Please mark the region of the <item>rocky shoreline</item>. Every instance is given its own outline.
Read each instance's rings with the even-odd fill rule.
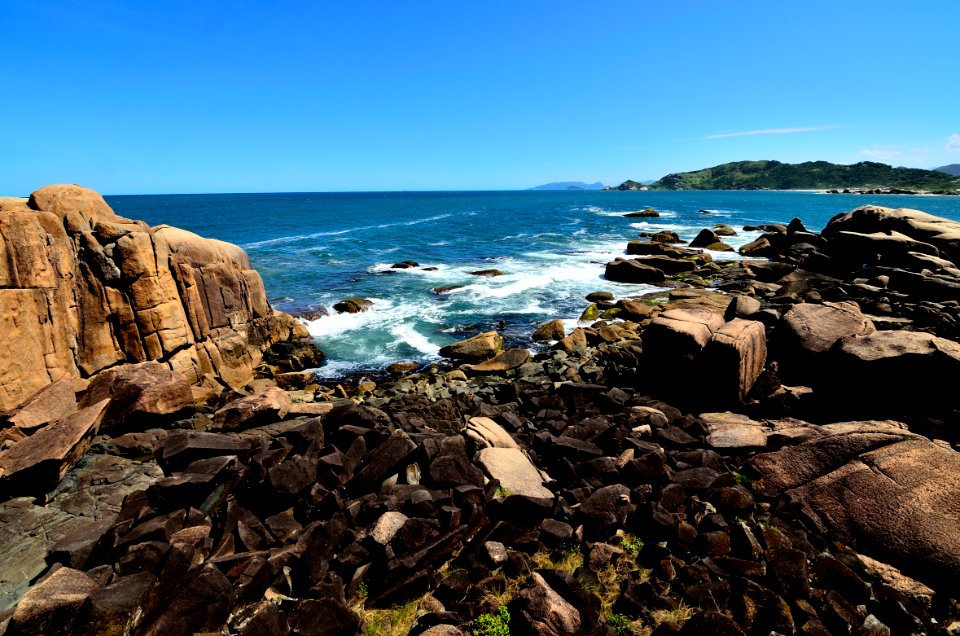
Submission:
[[[664,291],[630,299],[591,294],[590,324],[566,333],[559,322],[544,325],[533,338],[554,344],[534,356],[491,331],[444,349],[451,364],[417,371],[397,367],[389,380],[337,387],[319,387],[308,370],[322,360],[292,318],[271,311],[242,250],[221,243],[114,217],[94,192],[59,188],[0,205],[7,282],[0,293],[8,326],[0,375],[6,411],[0,465],[0,605],[6,634],[431,634],[948,634],[960,632],[960,414],[951,393],[960,368],[960,224],[914,211],[866,206],[834,218],[820,234],[809,232],[798,219],[741,248],[746,260],[716,264],[704,250],[671,245],[669,234],[629,243],[626,257],[607,265],[608,278],[660,284]],[[36,328],[23,296],[46,307]],[[714,250],[721,239],[708,228],[702,244]],[[45,344],[36,357],[27,350],[36,333]]]

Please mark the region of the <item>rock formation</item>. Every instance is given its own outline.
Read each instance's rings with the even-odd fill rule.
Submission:
[[[0,200],[0,352],[0,411],[10,411],[47,386],[65,377],[89,377],[117,365],[155,360],[184,375],[190,383],[222,383],[237,388],[250,380],[264,350],[276,342],[308,335],[294,319],[270,309],[261,280],[241,248],[168,226],[155,227],[117,216],[97,193],[79,186],[54,185],[39,189],[27,200]]]

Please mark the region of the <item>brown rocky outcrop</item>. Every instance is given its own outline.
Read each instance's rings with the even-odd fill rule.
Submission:
[[[644,358],[657,372],[651,379],[660,390],[675,397],[685,393],[684,401],[689,403],[724,404],[742,402],[753,386],[764,367],[766,360],[766,333],[762,323],[738,318],[725,322],[722,314],[706,309],[668,309],[654,319],[643,334]],[[701,378],[708,378],[707,384],[690,392],[689,382]]]
[[[0,205],[0,353],[0,410],[10,411],[40,390],[63,377],[88,377],[117,364],[155,360],[183,374],[191,384],[215,377],[234,387],[249,382],[264,350],[279,341],[308,335],[303,327],[292,318],[270,309],[261,280],[241,248],[164,225],[155,228],[117,216],[98,193],[80,186],[54,185],[38,189],[28,201],[5,199]]]
[[[749,463],[762,474],[766,488],[786,492],[818,530],[857,547],[869,554],[878,554],[923,581],[948,584],[960,575],[960,537],[956,532],[960,519],[960,454],[922,438],[905,439],[903,434],[877,432],[851,432],[820,438],[775,452],[756,456]]]
[[[890,235],[894,232],[931,245],[955,262],[960,259],[960,222],[951,220],[906,208],[894,209],[878,206],[868,205],[836,216],[827,225],[821,234],[826,238],[831,239],[841,232],[853,232],[863,234],[880,233]]]

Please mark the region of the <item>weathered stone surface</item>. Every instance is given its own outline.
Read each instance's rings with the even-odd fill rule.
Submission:
[[[103,429],[125,425],[144,426],[157,423],[162,416],[173,416],[193,407],[194,400],[190,385],[184,376],[155,361],[123,365],[100,372],[94,377],[80,402],[82,408],[104,399],[110,399],[110,404],[104,417]]]
[[[662,282],[665,278],[664,272],[654,267],[644,264],[640,259],[627,259],[617,258],[607,264],[605,270],[605,278],[611,281],[629,283],[653,283]]]
[[[482,361],[492,357],[503,348],[503,338],[494,331],[490,331],[446,346],[440,349],[440,355],[451,359],[467,361]]]
[[[937,247],[938,251],[945,253],[955,263],[960,257],[960,222],[934,216],[920,211],[903,208],[895,209],[871,205],[867,205],[834,217],[823,230],[823,236],[832,240],[839,232],[874,233],[896,232]]]
[[[856,304],[848,302],[828,302],[821,304],[804,303],[795,305],[782,317],[783,334],[789,344],[809,354],[818,354],[829,350],[839,338],[853,335],[864,336],[874,333],[876,330],[871,320],[863,315]]]
[[[555,347],[568,353],[572,352],[578,347],[582,347],[587,345],[587,339],[583,328],[577,327],[569,334],[560,340]]]
[[[577,633],[581,626],[581,617],[579,611],[549,586],[540,573],[534,572],[531,577],[531,585],[520,592],[517,603],[516,620],[521,632],[541,636],[572,636]]]
[[[55,184],[42,187],[31,194],[27,203],[31,209],[50,212],[62,218],[71,213],[80,213],[86,220],[118,223],[126,220],[117,216],[114,212],[99,194],[93,190],[74,184]]]
[[[955,379],[960,376],[960,344],[928,333],[900,331],[882,331],[861,337],[851,336],[839,341],[829,355],[820,374],[815,380],[814,386],[831,395],[842,396],[848,408],[859,408],[864,413],[885,416],[888,408],[903,413],[924,413],[948,411],[955,408]]]
[[[92,593],[83,607],[76,623],[77,627],[82,627],[82,633],[93,634],[100,636],[121,636],[127,632],[127,627],[139,608],[141,601],[156,581],[156,577],[148,573],[141,573],[121,578],[107,586]]]
[[[705,351],[707,372],[715,377],[713,392],[719,401],[732,402],[742,402],[753,386],[764,367],[766,360],[766,334],[763,323],[735,318],[725,324],[714,333]]]
[[[903,440],[903,436],[892,433],[854,433],[834,435],[754,457],[750,464],[763,475],[764,486],[773,491],[786,492],[802,509],[818,530],[856,547],[862,552],[893,564],[909,575],[930,584],[948,584],[960,575],[960,535],[955,531],[960,525],[960,454],[921,438]]]
[[[291,408],[290,398],[285,391],[276,387],[271,387],[261,392],[229,403],[215,413],[211,427],[214,430],[235,430],[254,426],[282,419]]]
[[[198,383],[206,376],[216,376],[236,388],[248,382],[265,349],[279,341],[308,335],[298,321],[270,309],[259,275],[251,269],[247,255],[238,247],[165,226],[150,229],[146,224],[117,217],[98,194],[78,186],[49,186],[36,191],[28,203],[7,200],[0,208],[0,373],[0,410],[11,411],[39,390],[64,376],[87,377],[119,363],[156,360],[184,374],[190,383]]]
[[[129,493],[144,489],[163,474],[154,463],[141,463],[116,457],[88,454],[62,481],[46,505],[36,505],[30,497],[20,497],[0,504],[0,607],[0,612],[5,612],[15,604],[26,590],[30,582],[46,568],[47,562],[57,543],[95,523],[112,522],[119,511],[123,500]]]
[[[704,310],[671,309],[663,312],[655,318],[644,333],[644,350],[652,353],[662,351],[667,354],[682,355],[699,354],[710,341],[714,333],[724,325],[722,315]]]
[[[560,341],[565,335],[564,324],[559,320],[553,320],[539,327],[531,336],[534,341]]]
[[[763,424],[744,415],[728,412],[720,413],[700,413],[699,418],[706,424],[708,431],[707,443],[711,446],[718,449],[758,448],[766,446],[769,429]]]
[[[499,480],[502,487],[512,494],[541,499],[554,499],[554,494],[544,486],[544,480],[540,473],[523,452],[516,448],[501,448],[491,447],[480,450],[478,462],[491,478]]]
[[[41,494],[55,487],[61,479],[80,459],[89,446],[97,432],[109,401],[102,400],[42,429],[33,435],[22,440],[0,455],[0,495],[5,498],[15,494]]]
[[[31,432],[38,428],[59,420],[77,410],[77,394],[87,388],[88,382],[80,378],[64,377],[43,389],[26,401],[17,412],[10,416],[9,422],[21,430]]]
[[[472,439],[482,447],[515,448],[520,448],[516,442],[504,428],[491,419],[486,417],[473,417],[469,421],[464,432],[468,439]]]
[[[87,598],[100,587],[96,582],[84,573],[70,568],[60,568],[28,591],[21,600],[16,609],[6,632],[12,636],[19,635],[57,633],[68,633],[73,620]]]
[[[530,360],[529,350],[516,348],[502,351],[492,358],[469,366],[466,370],[472,373],[480,374],[499,373],[518,368]]]

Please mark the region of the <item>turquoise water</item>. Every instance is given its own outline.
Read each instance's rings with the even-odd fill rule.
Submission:
[[[833,215],[869,203],[894,207],[909,207],[960,220],[960,197],[839,195],[798,192],[683,191],[679,192],[516,192],[320,193],[117,196],[105,197],[119,214],[156,224],[169,224],[243,246],[264,280],[270,301],[278,309],[295,312],[331,307],[336,301],[357,295],[372,299],[372,310],[352,315],[331,313],[307,324],[329,359],[320,374],[332,378],[355,372],[376,371],[393,361],[412,360],[425,363],[437,359],[439,347],[468,335],[501,326],[507,340],[528,347],[531,330],[549,319],[562,318],[572,327],[586,304],[584,295],[603,289],[620,297],[654,290],[650,286],[613,283],[602,278],[605,262],[624,253],[626,242],[644,231],[672,230],[688,241],[702,228],[725,222],[741,233],[725,240],[736,247],[756,238],[759,232],[743,232],[741,226],[788,221],[799,216],[810,229],[820,230]],[[623,213],[654,206],[663,216],[653,219],[624,218]],[[390,264],[410,259],[419,262],[421,269],[391,270]],[[472,276],[469,272],[494,267],[505,275],[492,278]],[[446,294],[432,293],[433,287],[463,286]],[[714,254],[717,259],[732,258],[730,254]]]

